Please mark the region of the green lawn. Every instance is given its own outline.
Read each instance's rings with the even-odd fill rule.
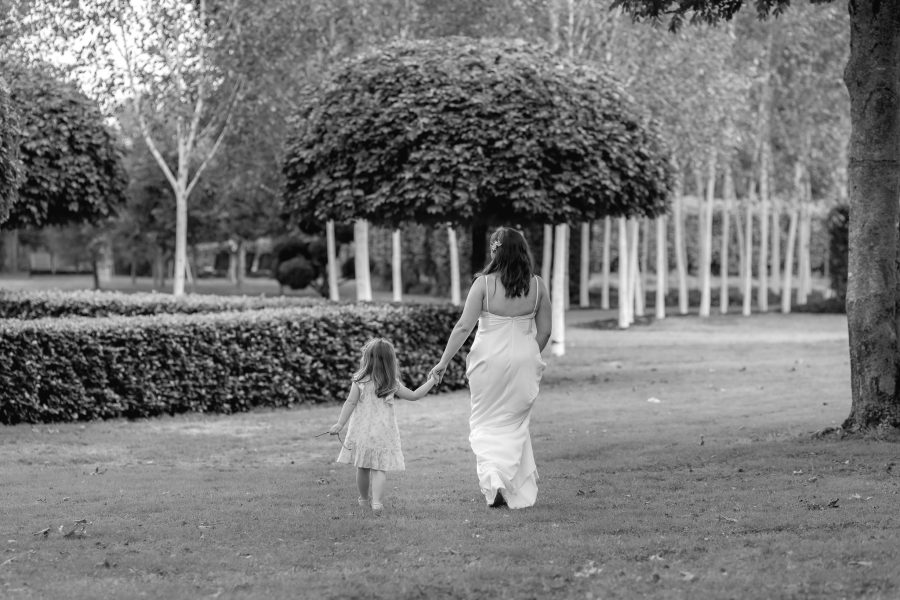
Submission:
[[[0,544],[0,598],[258,598],[473,598],[900,598],[900,448],[895,441],[816,439],[809,434],[840,423],[849,411],[849,373],[844,316],[769,314],[750,317],[672,318],[625,332],[570,325],[568,355],[550,360],[531,429],[541,477],[538,505],[528,510],[487,509],[479,497],[467,437],[467,393],[438,394],[398,408],[408,471],[389,477],[385,516],[377,518],[357,506],[352,467],[334,464],[338,441],[315,436],[336,420],[338,405],[227,416],[190,415],[146,421],[6,427],[0,439]],[[572,312],[570,322],[592,320],[598,313]],[[83,536],[73,523],[86,519]]]

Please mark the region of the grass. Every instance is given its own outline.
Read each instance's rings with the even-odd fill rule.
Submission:
[[[487,509],[479,495],[467,438],[467,393],[431,395],[419,403],[401,403],[398,412],[408,471],[389,476],[386,514],[378,519],[357,506],[352,467],[335,464],[337,441],[313,436],[335,421],[338,405],[223,416],[192,415],[152,420],[6,427],[0,440],[0,545],[0,598],[204,598],[474,598],[897,598],[900,594],[900,448],[893,440],[816,438],[810,433],[838,425],[849,412],[846,318],[838,315],[768,315],[666,319],[627,331],[607,331],[587,326],[598,314],[571,312],[567,356],[551,358],[533,418],[532,433],[541,478],[538,505],[525,511]],[[87,519],[83,536],[74,522]]]

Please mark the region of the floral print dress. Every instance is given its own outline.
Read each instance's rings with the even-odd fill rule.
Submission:
[[[337,462],[351,464],[359,468],[367,468],[386,471],[401,471],[406,469],[401,447],[400,437],[394,410],[394,393],[380,399],[376,394],[375,385],[371,379],[353,383],[360,388],[360,397],[349,421],[344,447],[337,458]]]

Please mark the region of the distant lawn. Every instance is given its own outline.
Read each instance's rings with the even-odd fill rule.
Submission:
[[[386,515],[378,519],[357,506],[352,467],[334,464],[337,441],[314,437],[334,421],[339,405],[227,416],[187,416],[144,421],[6,427],[0,438],[0,544],[0,598],[190,598],[420,598],[424,599],[569,598],[900,598],[900,445],[886,441],[816,439],[810,433],[840,423],[850,410],[845,318],[834,315],[760,315],[752,317],[677,318],[623,331],[570,327],[568,355],[551,359],[531,427],[541,477],[538,506],[524,511],[486,509],[478,492],[467,437],[467,393],[440,394],[398,409],[408,471],[389,477]],[[86,518],[84,536],[73,523]]]

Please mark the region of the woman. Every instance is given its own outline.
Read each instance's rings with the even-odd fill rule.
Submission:
[[[466,361],[471,396],[470,443],[476,457],[479,482],[487,503],[493,507],[507,505],[511,508],[522,508],[534,505],[537,493],[537,473],[533,455],[529,430],[530,416],[545,364],[540,355],[551,334],[551,306],[546,286],[541,279],[533,274],[533,263],[527,243],[520,231],[501,227],[491,236],[489,261],[483,272],[477,275],[469,292],[462,315],[450,335],[441,359],[431,372],[439,380],[452,359],[478,322],[478,331]]]

